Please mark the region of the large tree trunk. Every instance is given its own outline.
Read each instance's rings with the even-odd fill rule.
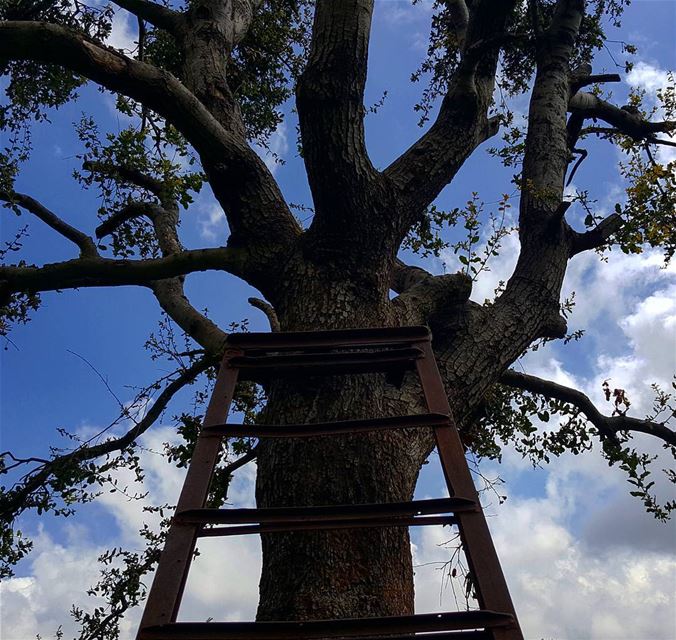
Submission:
[[[404,527],[264,535],[258,618],[262,620],[332,618],[408,614],[414,610],[413,572],[408,531]],[[398,502],[411,500],[419,471],[432,446],[432,433],[412,430],[288,440],[266,440],[259,447],[256,495],[259,507]],[[417,412],[422,409],[409,378],[400,390],[386,383],[382,374],[305,378],[298,381],[280,381],[272,386],[264,418],[267,423],[308,423],[364,417],[368,418]],[[393,312],[385,291],[375,292],[361,291],[350,282],[333,280],[328,288],[323,277],[306,278],[299,274],[298,287],[288,296],[280,317],[283,330],[329,329],[393,325]]]

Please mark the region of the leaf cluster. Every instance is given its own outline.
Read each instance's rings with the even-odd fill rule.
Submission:
[[[29,61],[0,61],[0,75],[8,75],[8,83],[5,92],[8,102],[0,107],[0,130],[8,129],[12,131],[27,129],[31,121],[47,121],[49,110],[62,106],[76,97],[76,89],[85,82],[79,75],[62,67]],[[0,20],[18,20],[43,21],[75,29],[83,33],[90,39],[97,42],[104,42],[111,32],[113,11],[110,5],[98,7],[68,0],[1,0],[0,5]]]
[[[190,171],[197,162],[183,139],[173,127],[164,124],[150,139],[147,128],[131,125],[116,133],[110,132],[102,134],[93,117],[83,116],[75,128],[84,150],[79,156],[84,167],[109,167],[104,171],[93,169],[73,172],[75,179],[85,188],[97,188],[100,197],[99,218],[104,221],[117,214],[128,205],[138,202],[156,202],[157,196],[122,174],[125,169],[150,177],[162,185],[162,200],[177,202],[187,209],[193,201],[193,194],[201,190],[204,178],[201,170]],[[160,252],[155,232],[147,217],[136,217],[119,225],[112,233],[110,243],[113,255],[127,257],[137,254],[144,258],[157,256]],[[122,101],[123,105],[133,110],[134,106],[127,101]]]
[[[468,434],[472,450],[480,457],[501,460],[503,446],[512,447],[535,466],[549,463],[551,459],[568,453],[576,456],[590,449],[600,436],[602,444],[602,454],[610,466],[616,466],[622,470],[632,488],[629,494],[641,500],[646,510],[659,520],[666,521],[676,509],[676,501],[670,499],[660,502],[655,491],[653,463],[659,460],[657,456],[638,451],[634,446],[630,432],[618,432],[611,438],[594,426],[578,408],[568,403],[497,384],[488,396],[476,428]],[[646,420],[665,423],[676,418],[676,407],[673,393],[664,392],[657,384],[653,384],[654,399],[652,409]],[[624,389],[611,389],[606,381],[602,389],[612,406],[612,416],[624,415],[631,404]],[[676,474],[667,469],[662,469],[669,483],[676,483]],[[665,443],[664,448],[672,457],[676,455],[676,448]]]
[[[139,605],[146,598],[148,586],[144,578],[152,572],[158,562],[164,543],[173,508],[164,505],[157,507],[144,507],[144,511],[153,514],[158,514],[162,520],[158,531],[155,531],[145,523],[139,534],[145,541],[145,548],[141,551],[131,551],[118,547],[106,551],[97,559],[102,566],[99,581],[87,590],[87,594],[104,602],[90,611],[73,605],[70,612],[72,617],[80,626],[79,640],[117,640],[120,634],[119,623],[128,609]]]
[[[308,0],[284,0],[280,2],[265,0],[256,15],[245,37],[232,53],[228,74],[228,81],[239,102],[249,139],[265,147],[268,139],[283,119],[279,108],[292,94],[295,82],[302,70],[309,45],[313,3]]]

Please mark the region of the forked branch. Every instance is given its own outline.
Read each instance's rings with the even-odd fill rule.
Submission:
[[[129,285],[150,286],[153,281],[208,270],[223,270],[242,277],[247,273],[248,253],[244,249],[226,248],[215,248],[183,251],[174,255],[156,259],[138,260],[119,260],[97,257],[80,258],[64,262],[47,264],[40,267],[32,266],[0,266],[0,282],[2,286],[3,297],[14,292],[35,292],[88,287]],[[0,306],[7,302],[0,299]]]
[[[294,242],[302,230],[286,205],[278,186],[263,162],[244,139],[229,132],[216,120],[202,102],[171,74],[146,63],[130,59],[119,52],[96,43],[76,31],[55,24],[4,20],[0,25],[0,60],[28,60],[64,66],[113,91],[119,92],[142,103],[171,122],[196,149],[209,176],[214,193],[228,215],[231,230],[239,246],[258,240],[276,246]]]
[[[577,407],[598,430],[602,436],[614,439],[617,433],[623,431],[644,433],[658,438],[672,446],[676,446],[676,433],[663,424],[649,420],[643,420],[624,415],[606,416],[601,413],[588,396],[581,391],[530,375],[509,370],[501,377],[500,382],[512,387],[561,401]]]
[[[676,121],[664,121],[652,122],[645,119],[639,114],[628,108],[620,108],[590,93],[578,92],[570,100],[568,107],[571,112],[587,119],[592,118],[602,120],[610,125],[619,132],[628,136],[635,140],[652,140],[657,133],[667,133],[676,130]]]

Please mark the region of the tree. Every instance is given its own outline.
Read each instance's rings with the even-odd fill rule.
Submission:
[[[499,457],[503,445],[513,445],[537,460],[568,450],[580,453],[596,435],[609,462],[626,468],[637,496],[661,519],[676,505],[656,501],[646,467],[650,459],[631,445],[632,432],[653,434],[673,455],[676,436],[666,423],[671,397],[658,388],[656,414],[646,419],[630,417],[624,391],[607,387],[615,412],[605,416],[583,393],[509,368],[524,351],[543,341],[569,339],[561,287],[570,259],[578,253],[615,247],[637,253],[646,245],[664,247],[667,261],[674,252],[674,165],[655,161],[655,147],[675,144],[665,136],[676,128],[674,91],[661,93],[665,120],[643,110],[640,95],[618,108],[602,88],[618,76],[592,73],[593,56],[604,44],[608,25],[620,20],[623,2],[570,0],[497,3],[477,0],[436,2],[427,58],[420,70],[431,78],[417,108],[425,124],[439,104],[435,119],[412,146],[381,171],[370,162],[365,137],[363,106],[373,0],[263,1],[196,0],[178,8],[140,0],[114,0],[114,4],[138,17],[137,50],[125,53],[107,46],[112,10],[63,1],[9,0],[0,8],[0,60],[9,79],[2,121],[8,141],[2,153],[0,196],[10,211],[32,214],[77,246],[78,258],[39,266],[19,262],[0,267],[0,288],[6,323],[26,321],[44,293],[76,288],[133,285],[149,289],[166,317],[148,347],[180,363],[179,370],[140,393],[159,392],[148,412],[123,436],[28,460],[6,454],[4,472],[23,467],[28,474],[3,491],[4,549],[10,565],[28,552],[28,543],[11,528],[24,509],[60,512],[89,497],[116,467],[128,466],[142,475],[135,447],[137,438],[153,425],[178,390],[214,368],[228,335],[185,297],[184,277],[203,270],[225,271],[246,281],[265,298],[254,303],[268,315],[273,331],[426,324],[433,330],[436,354],[467,449],[481,456]],[[414,607],[409,534],[395,529],[263,536],[263,568],[258,615],[261,620],[404,614]],[[431,434],[418,431],[319,440],[228,444],[211,501],[221,505],[233,470],[256,457],[259,506],[402,501],[410,499],[421,467],[434,448]],[[94,117],[84,115],[76,130],[82,145],[80,183],[101,193],[95,239],[14,186],[28,151],[29,125],[70,100],[85,81],[115,95],[117,109],[135,124],[102,140]],[[505,230],[497,223],[483,254],[478,253],[481,203],[474,197],[463,210],[439,211],[434,201],[478,147],[502,131],[504,142],[493,154],[517,169],[519,257],[514,272],[493,300],[481,305],[469,300],[473,280],[500,246]],[[321,380],[301,388],[283,380],[263,390],[242,387],[238,402],[248,418],[279,424],[416,413],[422,410],[415,381],[407,378],[399,388],[371,376]],[[601,220],[583,192],[575,197],[588,213],[581,231],[568,221],[564,190],[586,153],[577,146],[592,135],[618,146],[626,155],[627,202]],[[300,147],[313,200],[310,225],[299,222],[254,145],[264,146],[280,120],[278,108],[295,91]],[[148,530],[149,552],[125,558],[125,575],[108,573],[100,589],[112,598],[109,611],[79,615],[90,637],[103,637],[129,606],[143,597],[141,577],[153,567],[162,535]],[[177,232],[182,213],[206,182],[228,219],[230,234],[226,247],[185,249]],[[436,277],[399,259],[402,246],[424,254],[440,250],[438,227],[463,226],[469,233],[454,246],[464,270]],[[526,128],[520,129],[508,107],[495,100],[497,86],[507,97],[531,92]],[[199,421],[184,413],[178,423],[186,443],[169,451],[170,461],[186,464]],[[562,428],[540,436],[531,423],[559,415]],[[192,341],[184,350],[175,346],[173,326]],[[511,198],[505,196],[498,209],[504,214]],[[6,249],[21,245],[21,234]]]

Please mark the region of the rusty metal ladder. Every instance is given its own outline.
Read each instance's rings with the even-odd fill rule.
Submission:
[[[355,638],[489,640],[522,640],[522,635],[503,574],[469,470],[432,349],[430,333],[426,327],[405,327],[308,332],[235,334],[228,337],[228,344],[146,605],[136,640],[258,640],[340,638]],[[189,567],[198,537],[346,528],[413,526],[450,523],[457,526],[479,603],[480,610],[359,619],[263,622],[176,622]],[[440,460],[451,497],[401,503],[254,509],[204,509],[222,438],[242,436],[263,437],[303,437],[416,427],[433,428]],[[225,424],[237,380],[268,380],[272,377],[384,372],[395,379],[414,368],[418,373],[429,413],[420,415],[290,426]]]

